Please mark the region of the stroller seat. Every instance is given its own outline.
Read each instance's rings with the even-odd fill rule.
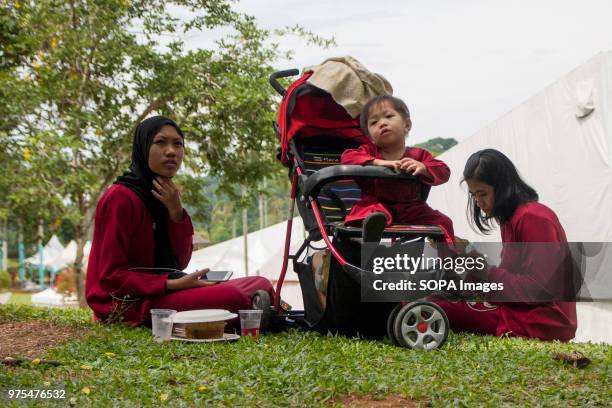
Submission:
[[[345,225],[344,220],[351,210],[354,203],[360,199],[360,187],[353,179],[339,179],[327,183],[321,187],[316,198],[324,218],[326,227],[333,236],[340,234],[347,237],[357,238],[362,236],[362,230],[361,226]],[[327,136],[313,137],[300,141],[297,156],[305,170],[305,174],[309,177],[313,176],[325,168],[341,165],[340,159],[344,150],[359,147],[356,143],[349,140],[325,135]],[[410,239],[420,237],[441,240],[445,237],[442,229],[436,226],[422,225],[394,224],[385,228],[382,238],[401,238]],[[421,195],[426,199],[429,192],[429,186],[421,183]]]

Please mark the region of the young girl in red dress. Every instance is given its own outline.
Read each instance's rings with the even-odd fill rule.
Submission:
[[[509,335],[550,340],[569,341],[574,337],[577,325],[571,270],[556,260],[566,259],[567,237],[556,215],[551,209],[538,202],[538,193],[521,179],[513,163],[502,153],[493,149],[485,149],[475,153],[468,159],[462,176],[469,188],[468,212],[471,223],[482,233],[489,233],[493,219],[501,226],[502,243],[525,243],[525,245],[510,244],[504,247],[500,265],[487,268],[485,273],[487,282],[504,283],[504,291],[512,302],[498,302],[471,304],[464,302],[435,302],[446,311],[452,330],[500,336]],[[533,294],[546,294],[537,299]]]
[[[258,293],[262,305],[268,304],[273,294],[271,283],[263,277],[245,277],[217,284],[199,279],[208,272],[208,268],[189,274],[171,270],[181,270],[187,266],[191,257],[193,228],[190,217],[182,206],[179,190],[172,180],[181,166],[184,154],[184,136],[177,124],[165,117],[155,116],[141,122],[135,132],[130,170],[117,178],[114,184],[106,190],[98,203],[95,216],[93,244],[89,259],[86,282],[86,299],[96,318],[103,321],[120,321],[133,325],[150,324],[150,308],[173,309],[179,311],[215,308],[225,309],[235,312],[241,309],[251,309],[253,296]],[[237,319],[229,323],[236,327]]]
[[[365,144],[356,149],[345,150],[341,158],[343,164],[384,166],[419,177],[421,182],[433,186],[442,184],[449,180],[450,171],[445,163],[435,158],[426,150],[414,147],[407,147],[405,142],[412,125],[408,108],[402,100],[389,95],[372,98],[363,108],[360,120],[362,129],[373,143]],[[344,221],[348,224],[364,222],[364,241],[379,241],[384,227],[393,223],[425,225],[437,225],[443,230],[447,242],[454,242],[453,224],[449,217],[430,207],[421,197],[419,184],[412,181],[403,181],[379,179],[373,180],[367,179],[358,181],[361,191],[361,198],[354,206]]]

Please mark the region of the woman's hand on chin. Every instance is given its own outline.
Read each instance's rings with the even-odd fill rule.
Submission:
[[[183,209],[180,196],[180,191],[170,178],[158,176],[153,181],[153,185],[155,188],[151,191],[154,197],[161,201],[168,210],[171,220],[175,222],[180,222],[183,217]]]
[[[201,277],[205,275],[209,272],[209,268],[206,268],[187,275],[177,279],[167,280],[166,283],[166,289],[175,291],[180,290],[213,285],[217,284],[217,282],[212,282],[208,281],[200,280]]]

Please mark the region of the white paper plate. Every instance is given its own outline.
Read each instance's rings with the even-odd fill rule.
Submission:
[[[202,309],[200,310],[194,310],[179,312],[174,315],[174,323],[200,323],[220,321],[232,319],[238,316],[237,314],[221,309]]]
[[[240,337],[240,335],[228,333],[224,333],[224,335],[222,338],[210,339],[193,339],[180,337],[176,337],[172,336],[171,339],[172,340],[188,342],[205,343],[209,342],[232,341],[238,340]]]

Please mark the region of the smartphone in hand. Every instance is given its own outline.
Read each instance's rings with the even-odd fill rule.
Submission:
[[[233,273],[232,271],[209,271],[199,279],[212,282],[223,282],[229,280]]]

